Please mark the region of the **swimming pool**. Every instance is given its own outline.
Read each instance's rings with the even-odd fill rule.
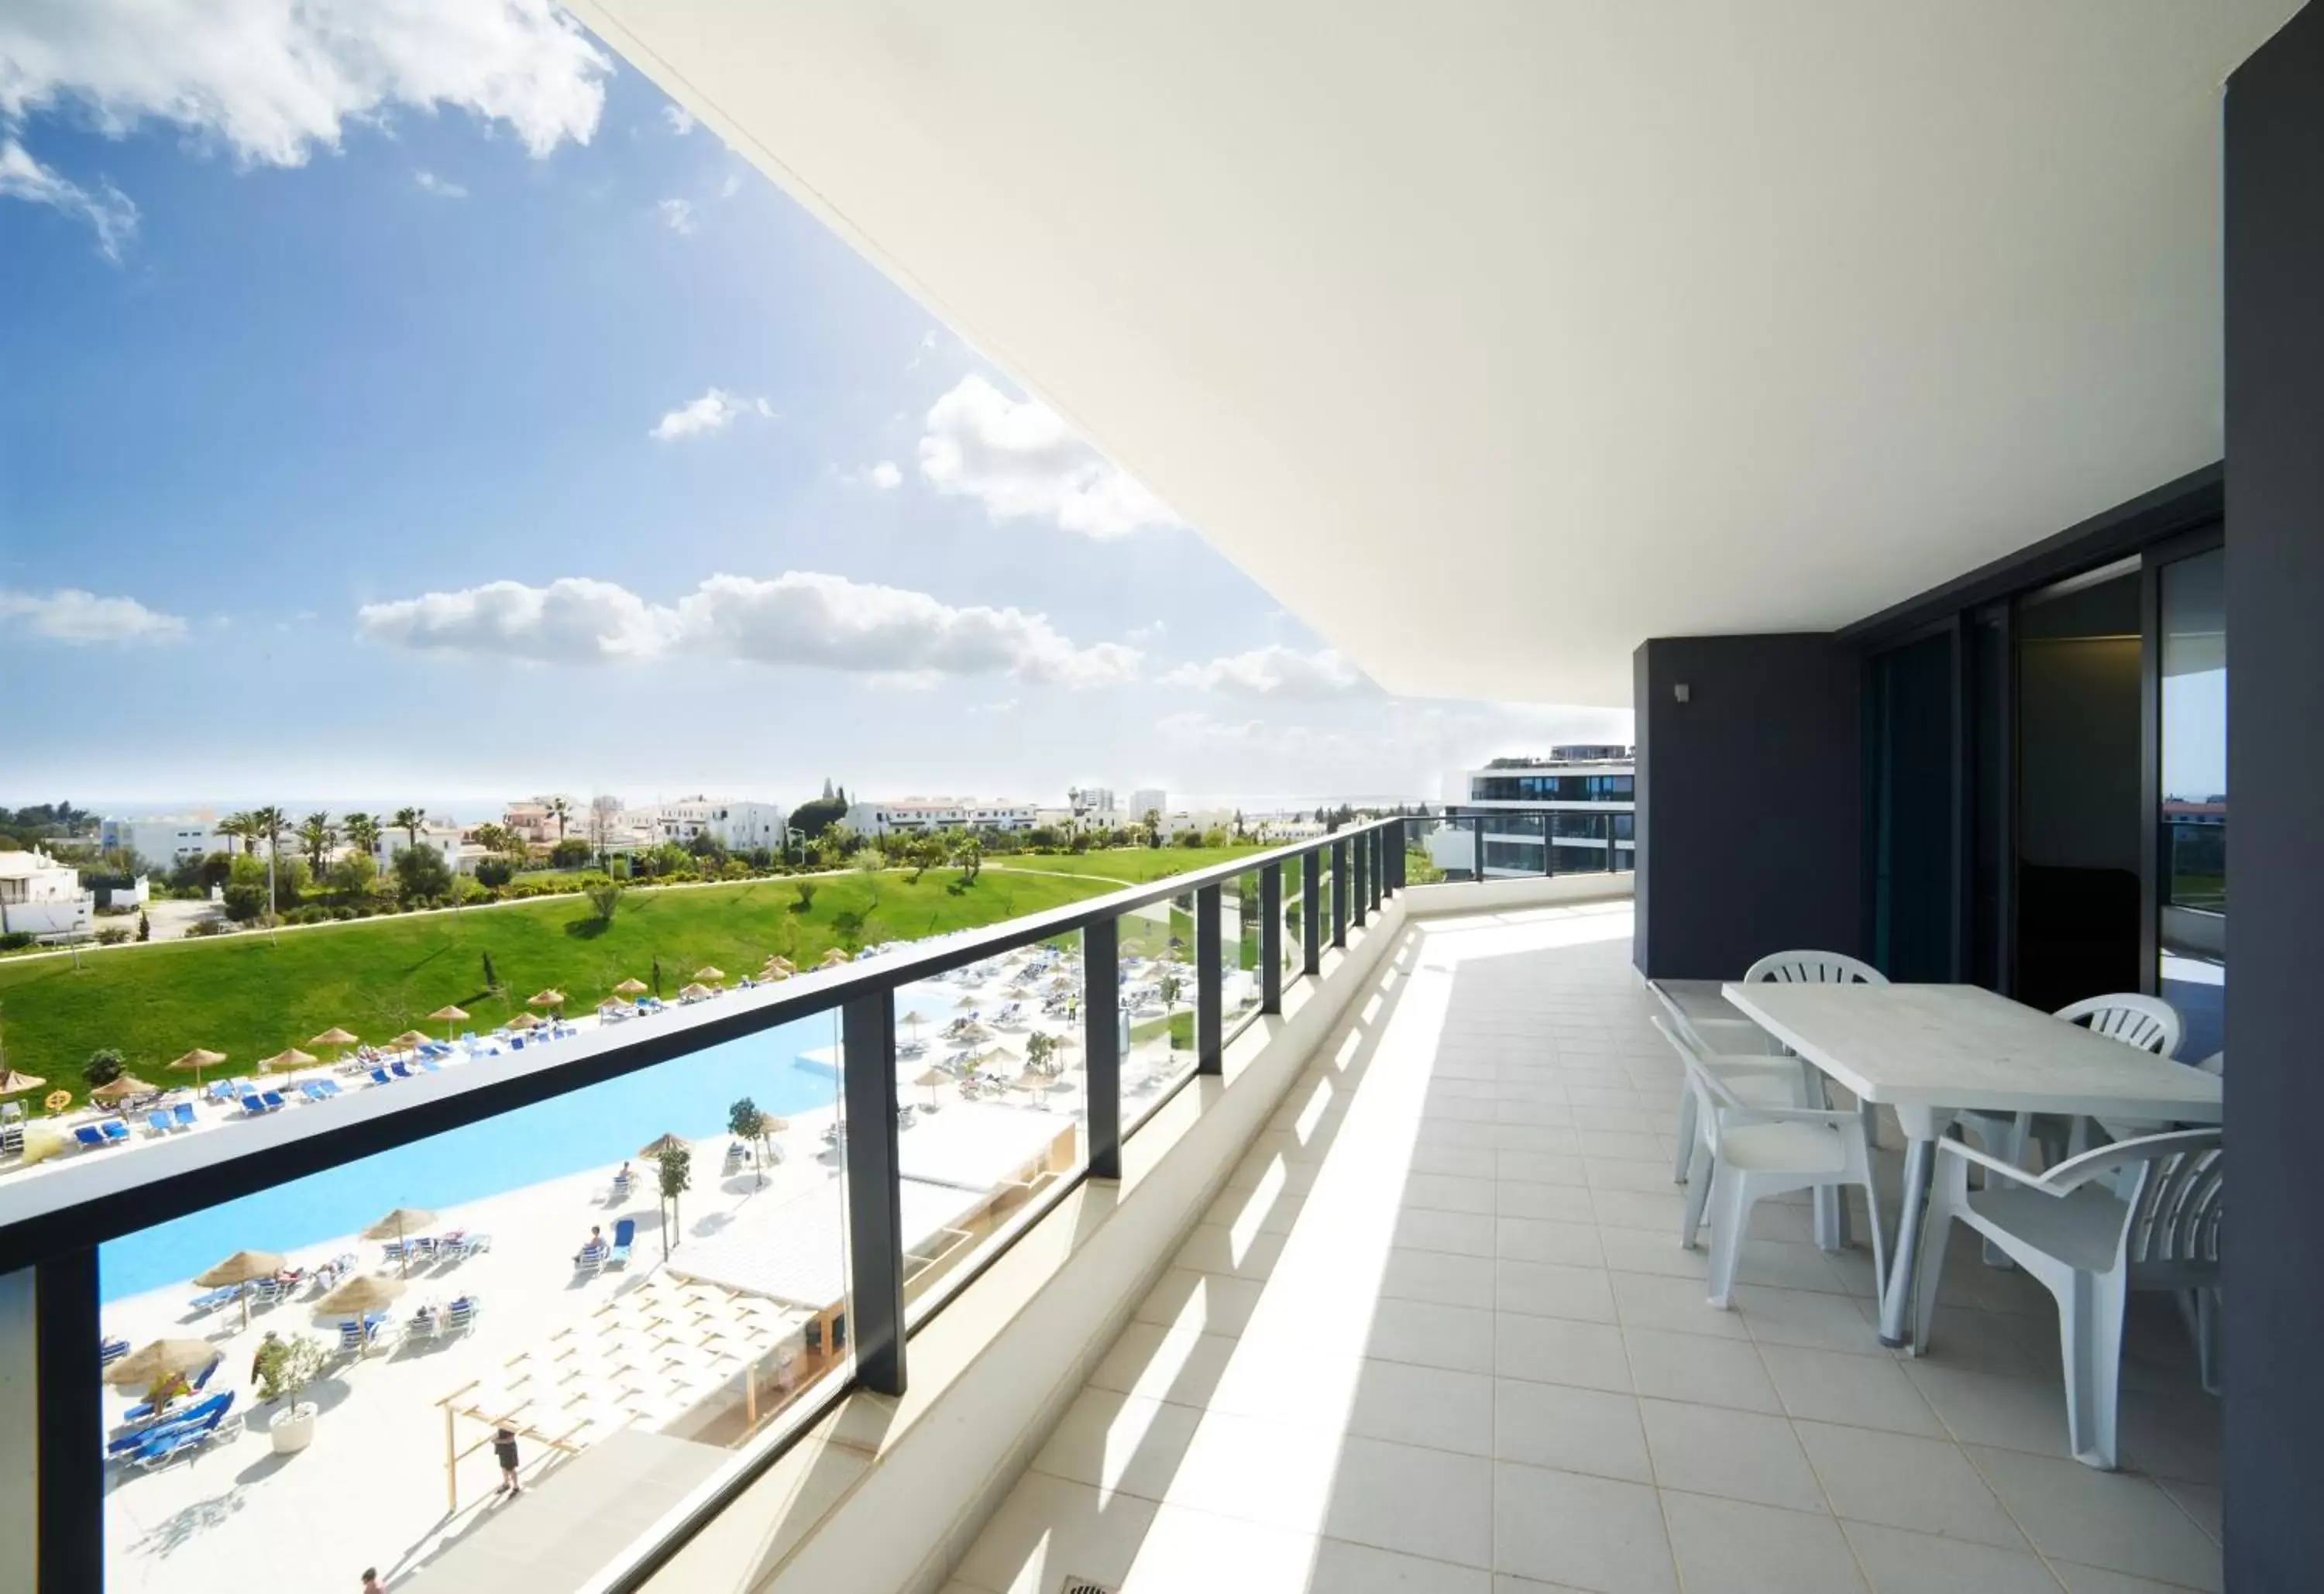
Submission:
[[[839,1089],[836,1073],[804,1062],[801,1055],[836,1045],[837,1015],[826,1014],[709,1048],[591,1087],[192,1213],[106,1243],[99,1251],[101,1298],[107,1303],[179,1282],[240,1248],[290,1252],[362,1230],[396,1205],[441,1210],[617,1162],[665,1131],[691,1140],[724,1135],[732,1103],[748,1095],[761,1110],[786,1116],[834,1104]]]

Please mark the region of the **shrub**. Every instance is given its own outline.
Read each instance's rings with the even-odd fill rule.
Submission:
[[[188,926],[183,935],[189,937],[208,938],[230,933],[231,926],[225,920],[214,917],[198,919]]]
[[[619,906],[623,886],[613,880],[606,880],[589,883],[585,891],[595,917],[601,923],[610,925]]]
[[[130,940],[133,931],[126,926],[108,926],[96,931],[96,939],[101,944],[110,945],[123,944]]]
[[[502,857],[487,857],[479,861],[475,871],[475,878],[478,884],[487,888],[505,887],[513,880],[515,871],[509,861]]]
[[[580,837],[567,837],[557,843],[549,851],[549,858],[552,866],[561,869],[577,869],[586,865],[594,855],[593,850],[588,841]]]
[[[224,892],[224,908],[227,917],[238,923],[247,923],[257,919],[264,913],[266,903],[266,893],[263,886],[244,881],[241,881],[228,886]]]
[[[392,869],[399,894],[407,905],[448,897],[453,889],[453,874],[440,854],[432,848],[408,847],[396,852]]]
[[[817,888],[816,882],[810,880],[801,880],[795,883],[792,889],[797,898],[793,911],[805,914],[811,912]]]
[[[86,1082],[91,1088],[106,1084],[119,1077],[125,1068],[124,1060],[117,1050],[111,1048],[100,1048],[91,1054],[83,1070]]]
[[[307,1334],[295,1334],[287,1339],[270,1339],[261,1345],[254,1359],[257,1380],[256,1396],[263,1402],[271,1403],[288,1397],[294,1398],[322,1372],[325,1361],[323,1347],[318,1340]]]
[[[33,945],[35,937],[31,934],[23,932],[0,935],[0,952],[11,952],[22,950]]]

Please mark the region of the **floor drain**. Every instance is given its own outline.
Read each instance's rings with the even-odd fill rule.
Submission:
[[[1058,1594],[1114,1594],[1114,1590],[1094,1580],[1068,1574],[1064,1580]]]

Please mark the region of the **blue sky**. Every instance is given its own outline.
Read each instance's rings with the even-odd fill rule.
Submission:
[[[537,0],[424,0],[389,17],[356,0],[286,16],[253,6],[244,49],[213,61],[193,0],[94,0],[0,23],[0,669],[11,685],[2,802],[442,801],[469,807],[543,788],[665,797],[701,788],[794,801],[830,774],[867,793],[971,792],[1052,799],[1078,780],[1249,800],[1438,789],[1461,762],[1628,731],[1627,714],[1390,701],[1188,529],[628,68]]]

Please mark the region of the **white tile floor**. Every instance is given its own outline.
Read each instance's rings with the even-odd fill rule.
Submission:
[[[1630,969],[1629,911],[1599,906],[1419,925],[1367,1021],[1315,1063],[956,1573],[947,1594],[1055,1594],[1069,1574],[1130,1593],[1541,1594],[1554,1589],[1729,1591],[2126,1591],[2220,1587],[2218,1407],[2197,1387],[2187,1341],[2167,1305],[2140,1304],[2126,1351],[2123,1472],[2100,1475],[2065,1455],[2054,1314],[2040,1289],[1963,1251],[1950,1263],[1934,1346],[1919,1359],[1884,1351],[1873,1329],[1869,1253],[1817,1251],[1804,1203],[1761,1206],[1730,1313],[1704,1304],[1704,1256],[1680,1248],[1671,1153],[1678,1065],[1646,1021],[1653,1004]]]

